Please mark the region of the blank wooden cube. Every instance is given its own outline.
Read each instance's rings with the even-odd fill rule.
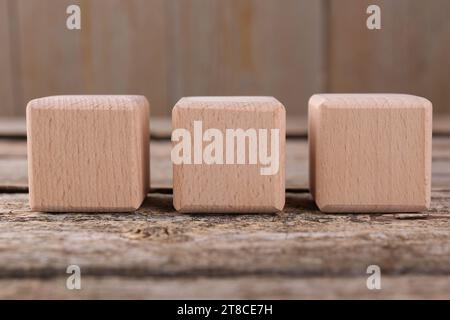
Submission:
[[[30,101],[27,107],[28,160],[30,205],[32,210],[54,212],[124,212],[136,210],[141,204],[149,189],[149,104],[144,96],[53,96]]]
[[[229,213],[252,212],[267,213],[280,211],[284,208],[285,195],[285,109],[279,101],[272,97],[188,97],[180,100],[173,109],[172,116],[173,128],[172,139],[174,147],[172,154],[190,154],[183,163],[174,162],[173,179],[174,207],[180,212],[216,212]],[[177,148],[185,139],[176,136],[179,128],[189,133],[192,147],[190,151]],[[222,140],[223,148],[216,148],[216,153],[211,151],[211,143]],[[245,140],[244,147],[237,148],[244,132],[249,135]],[[267,151],[272,157],[270,164],[263,154]],[[214,159],[208,159],[208,155],[219,155]],[[240,132],[240,136],[232,136],[232,133]],[[254,153],[259,154],[255,162]],[[202,133],[198,132],[201,125]],[[222,153],[222,161],[219,160]]]
[[[310,185],[313,196],[320,210],[326,212],[419,212],[427,209],[430,204],[431,182],[431,147],[432,125],[432,105],[428,100],[415,96],[395,94],[322,94],[311,97],[309,104]]]

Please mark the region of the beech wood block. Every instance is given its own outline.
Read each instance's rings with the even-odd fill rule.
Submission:
[[[126,212],[136,210],[141,204],[149,189],[149,104],[144,96],[53,96],[30,101],[27,107],[28,162],[30,206],[34,211],[61,212]]]
[[[187,97],[180,100],[175,106],[172,113],[173,130],[172,134],[173,148],[172,152],[174,207],[181,212],[239,213],[246,212],[270,213],[282,210],[285,202],[285,142],[286,118],[284,106],[273,97]],[[179,159],[183,154],[185,162],[174,161],[174,155]],[[182,135],[176,133],[181,130]]]
[[[314,198],[321,211],[328,212],[419,212],[429,208],[431,188],[431,149],[432,127],[432,103],[424,98],[414,96],[397,94],[320,94],[312,97],[309,103],[310,186]]]

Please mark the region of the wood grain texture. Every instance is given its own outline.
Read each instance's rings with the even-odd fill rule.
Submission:
[[[151,277],[182,282],[183,278],[198,278],[237,279],[244,276],[269,277],[284,277],[288,279],[341,278],[353,279],[366,276],[367,265],[378,264],[381,268],[383,277],[402,275],[411,280],[420,276],[448,277],[450,268],[450,191],[433,191],[430,211],[421,215],[400,214],[348,214],[332,215],[319,212],[309,193],[286,193],[286,208],[279,214],[243,215],[207,214],[203,215],[178,213],[172,208],[172,195],[150,194],[138,212],[127,214],[53,214],[30,212],[27,194],[4,194],[0,195],[0,266],[1,279],[18,279],[67,277],[65,270],[69,264],[78,264],[81,268],[83,277],[102,277],[139,278],[143,281]],[[431,283],[417,292],[425,293],[437,283]],[[323,286],[317,295],[326,295]],[[398,292],[394,288],[384,294]],[[382,286],[390,287],[387,279]],[[367,290],[363,281],[362,289]]]
[[[290,114],[306,114],[307,100],[313,93],[325,91],[324,72],[325,51],[323,47],[324,26],[323,21],[324,10],[323,1],[310,1],[284,0],[283,5],[271,0],[233,0],[229,1],[211,0],[168,0],[169,88],[169,104],[174,105],[182,96],[215,95],[221,96],[246,95],[267,95],[274,96],[282,102]]]
[[[310,101],[310,138],[310,169],[311,191],[320,209],[325,212],[414,212],[426,210],[430,203],[431,175],[431,147],[432,107],[430,102],[423,98],[406,95],[380,94],[324,94],[313,96]]]
[[[14,98],[13,69],[13,59],[12,55],[13,51],[12,47],[13,43],[11,38],[12,34],[11,29],[11,19],[15,18],[10,15],[10,10],[9,6],[12,4],[7,0],[0,0],[0,42],[2,47],[0,51],[0,114],[3,116],[11,116],[15,114],[15,109],[16,103]]]
[[[31,208],[37,211],[95,211],[131,211],[138,208],[149,189],[149,105],[144,96],[55,96],[30,101],[27,108],[28,152],[28,165]]]
[[[181,99],[175,106],[173,112],[173,130],[184,129],[190,133],[188,144],[191,155],[188,159],[191,163],[173,164],[173,175],[174,207],[181,212],[277,212],[284,207],[285,179],[285,134],[286,118],[284,106],[273,97],[191,97]],[[220,140],[217,136],[203,143],[204,133],[207,129],[219,130],[222,152],[221,160],[210,164],[206,163],[205,157],[207,147]],[[240,129],[245,134],[252,129],[255,136],[229,137],[226,131]],[[198,138],[194,121],[201,121],[203,125]],[[195,158],[196,143],[199,143],[201,152],[199,162]],[[185,137],[174,140],[174,149],[186,141]],[[261,154],[271,157],[270,163],[263,163]],[[255,163],[250,162],[252,150],[254,155]],[[271,173],[263,174],[262,171],[272,168]],[[243,141],[244,149],[239,149],[240,141]],[[266,135],[262,136],[260,131],[266,129]],[[218,147],[213,153],[217,157]],[[278,137],[273,131],[278,129]],[[187,153],[185,148],[179,153]],[[261,146],[265,139],[266,147]],[[239,161],[242,155],[243,161]]]
[[[328,66],[329,70],[328,91],[340,93],[379,92],[402,92],[427,97],[433,102],[434,109],[437,113],[449,110],[450,91],[448,89],[448,75],[450,71],[450,45],[447,40],[450,36],[450,20],[447,15],[450,10],[450,2],[445,0],[435,0],[426,2],[419,0],[330,0],[330,6]],[[382,30],[372,31],[366,28],[366,10],[370,4],[380,5],[382,20]]]

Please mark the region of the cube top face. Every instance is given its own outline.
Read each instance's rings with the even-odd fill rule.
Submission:
[[[60,111],[75,110],[79,111],[84,110],[106,110],[117,111],[121,110],[126,111],[132,111],[137,108],[149,108],[147,99],[143,96],[135,95],[62,95],[60,96],[52,96],[35,99],[30,101],[27,106],[27,109],[51,110]]]
[[[374,108],[379,109],[387,108],[388,109],[412,109],[416,108],[423,109],[430,109],[431,113],[432,106],[430,101],[422,97],[404,94],[316,94],[310,98],[309,108],[333,108],[344,109],[348,108],[353,109],[362,109],[366,108],[370,109]]]
[[[406,95],[380,94],[327,94],[312,96],[309,105],[310,185],[313,196],[321,210],[327,212],[414,212],[426,210],[430,205],[431,182],[431,153],[432,107],[430,102],[424,98]]]
[[[173,133],[172,138],[173,144],[172,157],[175,150],[186,138],[174,140],[174,134],[180,129],[188,132],[190,143],[189,160],[182,163],[175,163],[173,157],[174,205],[177,210],[183,212],[222,212],[226,213],[257,212],[276,212],[283,209],[285,198],[285,109],[279,101],[270,97],[192,97],[181,99],[173,109],[172,116]],[[210,153],[212,144],[220,140],[220,147]],[[221,156],[210,161],[207,158],[208,154]],[[238,137],[238,132],[249,135]],[[208,134],[214,133],[214,139]]]
[[[149,188],[149,103],[144,97],[136,96],[59,96],[32,100],[27,107],[28,164],[31,208],[37,211],[64,212],[95,212],[134,211],[141,204]]]
[[[280,110],[284,110],[284,106],[279,101],[273,97],[255,96],[257,97],[245,96],[207,96],[205,97],[184,97],[175,105],[174,112],[178,109],[188,109],[192,110],[196,109],[207,110],[218,108],[225,108],[229,111],[238,111],[242,112],[246,111],[253,112],[272,112]]]

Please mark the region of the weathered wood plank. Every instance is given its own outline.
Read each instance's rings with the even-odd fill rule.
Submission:
[[[425,2],[418,0],[398,0],[394,1],[384,0],[351,0],[339,1],[330,1],[329,48],[329,55],[328,64],[329,70],[328,90],[334,92],[394,92],[415,94],[429,98],[433,102],[435,113],[448,111],[448,102],[450,98],[450,92],[447,84],[450,71],[450,46],[448,40],[450,36],[450,20],[447,15],[450,10],[450,2],[445,0],[437,0]],[[376,32],[366,29],[366,10],[371,3],[381,6],[382,22],[382,28]]]
[[[22,140],[16,140],[0,139],[0,189],[6,191],[27,191],[28,186],[27,163],[27,150],[26,141]]]
[[[0,138],[8,138],[12,137],[17,138],[26,138],[26,121],[24,117],[1,117],[0,120]]]
[[[150,145],[150,164],[151,168],[150,172],[151,176],[151,188],[172,188],[172,163],[170,159],[170,154],[172,146],[170,142],[166,141],[152,141]]]
[[[438,114],[434,113],[433,118],[433,134],[436,135],[449,135],[450,133],[450,114],[446,113],[444,114]]]
[[[16,17],[10,15],[9,5],[11,5],[11,1],[7,0],[0,0],[0,41],[1,45],[0,56],[0,74],[1,78],[0,85],[0,114],[3,116],[11,116],[15,114],[15,106],[13,76],[13,58],[11,54],[13,51],[11,47],[13,43],[11,37],[12,33],[10,28],[11,20]]]
[[[352,277],[320,277],[302,278],[254,276],[223,278],[207,278],[203,277],[187,278],[152,278],[94,277],[82,277],[81,284],[83,290],[67,290],[65,286],[67,278],[37,279],[0,279],[0,299],[183,299],[310,299],[450,299],[450,280],[448,276],[400,276],[382,276],[382,290],[368,290],[366,286],[367,277],[362,276]]]
[[[322,1],[310,1],[284,0],[283,5],[271,0],[237,0],[227,1],[211,0],[169,0],[168,5],[168,17],[169,105],[174,105],[180,97],[194,95],[273,95],[283,103],[290,114],[306,114],[307,102],[311,94],[324,90],[323,65],[325,51],[323,47],[323,27],[324,7]]]
[[[179,214],[173,210],[171,195],[150,194],[142,207],[136,213],[120,214],[50,214],[30,212],[27,202],[27,194],[1,194],[0,202],[0,277],[49,277],[64,276],[68,264],[78,264],[82,269],[84,275],[97,276],[133,276],[137,277],[156,276],[166,277],[203,276],[242,276],[251,275],[304,277],[323,276],[364,276],[368,265],[378,264],[385,275],[407,274],[412,275],[449,275],[450,265],[450,191],[435,191],[432,195],[432,208],[426,213],[418,216],[386,214],[378,215],[325,214],[318,212],[308,193],[288,193],[286,209],[279,215],[259,215]]]
[[[18,140],[0,139],[0,158],[23,158],[27,156],[27,146],[26,141],[22,140]]]
[[[23,157],[20,158],[0,157],[0,188],[3,190],[27,190],[28,186],[27,163],[27,159]]]

